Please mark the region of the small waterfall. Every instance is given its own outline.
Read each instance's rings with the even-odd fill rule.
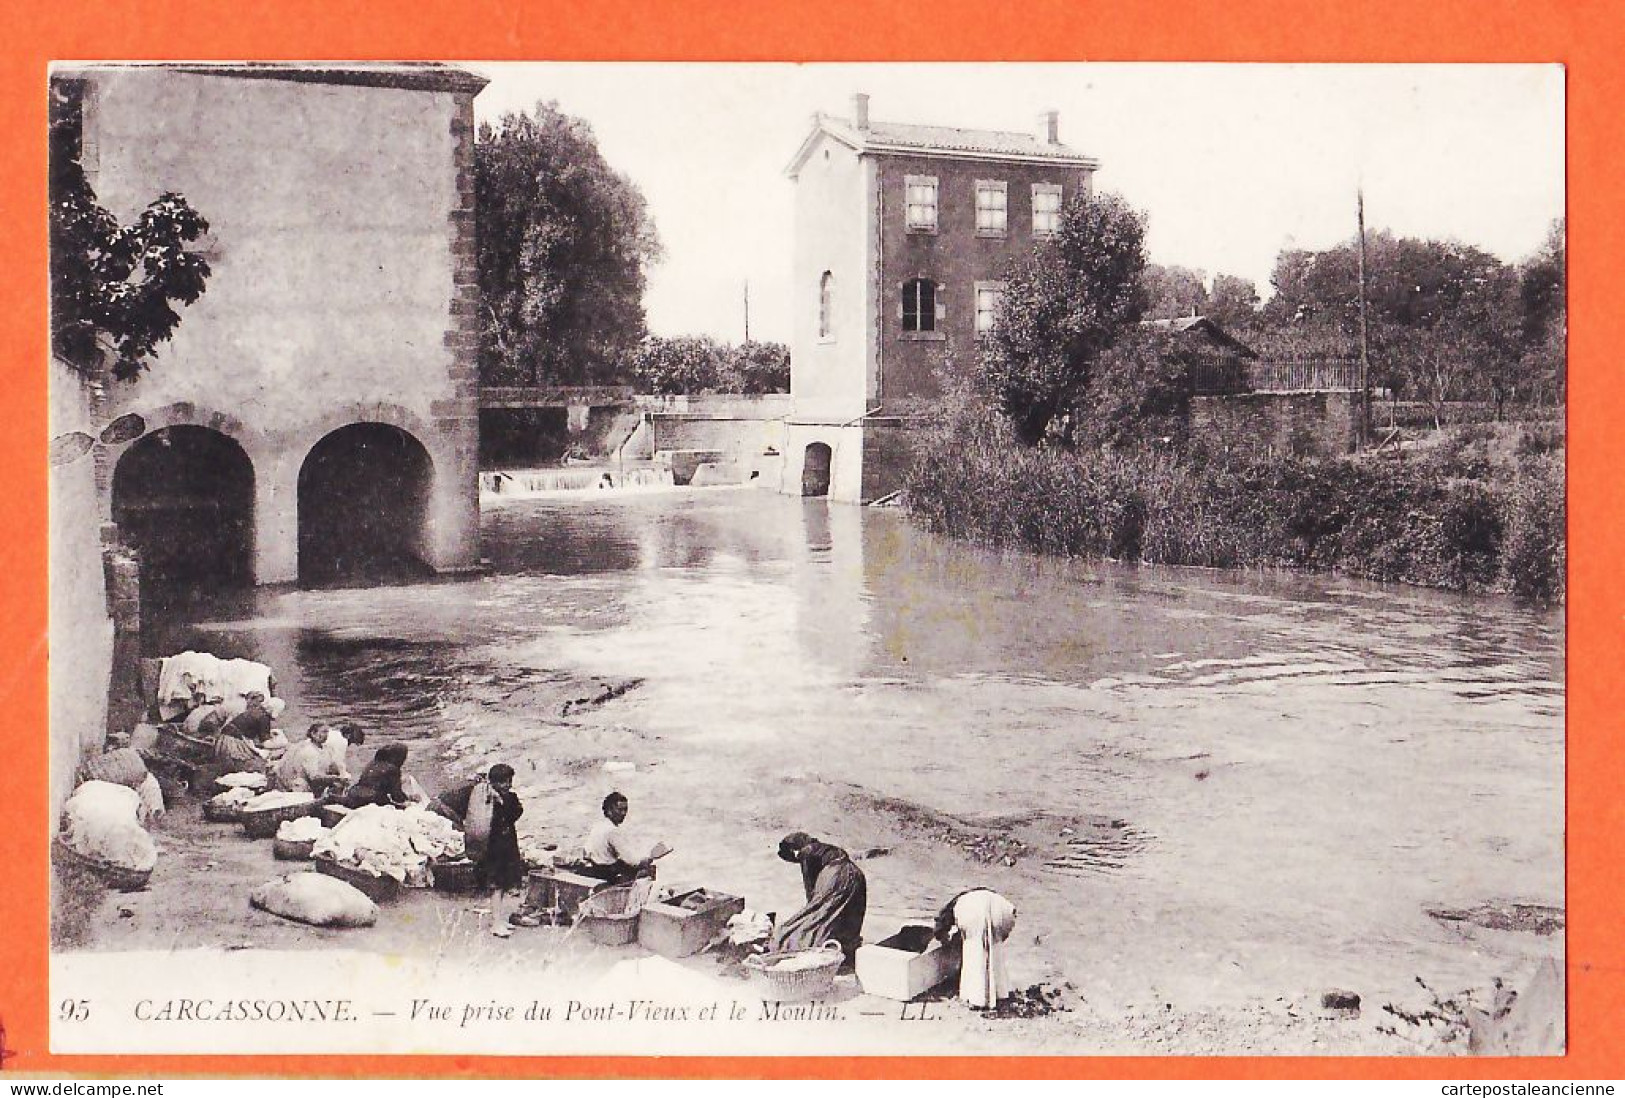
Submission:
[[[672,469],[644,466],[625,470],[587,466],[557,468],[482,471],[478,476],[481,495],[513,497],[555,493],[584,493],[631,488],[670,487],[674,485]]]

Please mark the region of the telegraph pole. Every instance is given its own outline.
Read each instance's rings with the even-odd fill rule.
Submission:
[[[749,325],[749,314],[750,304],[748,279],[744,280],[743,293],[744,317],[744,342],[750,342]]]
[[[1357,189],[1358,267],[1359,291],[1358,295],[1359,343],[1360,429],[1360,447],[1365,446],[1370,427],[1367,321],[1367,283],[1365,226],[1362,182]]]

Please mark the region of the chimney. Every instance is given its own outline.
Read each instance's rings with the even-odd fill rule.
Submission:
[[[869,94],[859,93],[852,96],[853,118],[854,123],[859,131],[867,131],[869,127]]]
[[[1059,115],[1057,110],[1051,109],[1043,112],[1039,115],[1037,134],[1039,140],[1050,145],[1059,145],[1058,128],[1058,121]]]

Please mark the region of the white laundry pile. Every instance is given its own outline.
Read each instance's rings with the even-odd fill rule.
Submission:
[[[263,790],[268,780],[265,774],[245,771],[230,773],[219,777],[216,781],[217,785],[227,789],[238,788],[245,788],[255,791]]]
[[[157,863],[157,846],[138,821],[140,798],[136,790],[119,784],[92,780],[79,786],[63,808],[61,840],[77,853],[135,871],[151,870]]]
[[[464,852],[462,835],[448,819],[415,805],[402,809],[370,804],[353,811],[318,838],[312,854],[332,858],[341,863],[410,884],[426,879],[429,859],[460,859]]]
[[[312,872],[300,872],[273,879],[254,890],[250,897],[251,905],[289,919],[317,926],[362,927],[375,925],[379,911],[372,901],[352,885],[329,876]]]
[[[242,805],[244,812],[254,812],[295,806],[314,802],[314,796],[308,792],[295,792],[273,791],[255,795]]]
[[[222,809],[242,807],[255,798],[256,792],[251,788],[238,786],[227,790],[211,798],[209,804]]]
[[[210,653],[189,650],[163,659],[160,671],[157,698],[161,718],[169,720],[188,712],[199,702],[220,705],[227,717],[246,708],[246,695],[256,692],[267,698],[267,709],[275,719],[282,711],[280,699],[272,698],[271,671],[266,665],[245,659],[222,660]]]
[[[294,842],[312,841],[320,838],[324,830],[320,818],[307,816],[292,820],[283,821],[279,826],[275,837],[279,840]]]
[[[164,814],[166,808],[161,787],[156,777],[149,773],[136,789],[139,801],[137,812],[138,822],[144,826]]]
[[[771,936],[773,925],[771,918],[767,914],[746,910],[729,918],[726,928],[730,943],[737,946],[749,945],[766,939]]]

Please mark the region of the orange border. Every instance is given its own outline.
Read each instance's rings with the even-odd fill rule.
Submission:
[[[170,1077],[186,1075],[739,1077],[1576,1078],[1625,1077],[1624,880],[1613,846],[1625,821],[1625,749],[1614,721],[1625,708],[1625,677],[1617,673],[1625,584],[1609,553],[1623,544],[1615,471],[1625,465],[1625,381],[1606,352],[1624,346],[1625,226],[1611,182],[1625,178],[1625,20],[1607,0],[1559,0],[1547,10],[1508,0],[1367,0],[1339,5],[1272,0],[1087,3],[1029,0],[1008,7],[1008,24],[991,24],[986,0],[934,0],[924,35],[916,5],[870,6],[850,0],[732,3],[721,0],[625,0],[613,5],[432,0],[410,7],[380,0],[285,0],[229,8],[192,0],[126,0],[121,4],[11,2],[5,18],[7,47],[0,65],[0,206],[7,244],[0,280],[8,307],[0,317],[9,429],[0,433],[0,497],[12,536],[1,540],[0,650],[13,654],[0,676],[1,770],[0,1006],[11,1071]],[[46,612],[44,72],[52,58],[63,59],[896,60],[1561,61],[1568,65],[1572,334],[1570,476],[1568,951],[1571,1053],[1561,1060],[1021,1058],[612,1058],[51,1056],[47,1053]]]

